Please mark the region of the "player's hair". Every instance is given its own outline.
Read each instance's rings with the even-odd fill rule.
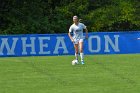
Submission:
[[[73,15],[73,19],[77,19],[78,22],[80,22],[79,18],[77,18],[79,17],[75,15],[74,17]]]
[[[82,19],[77,20],[80,22],[82,22]]]
[[[75,15],[74,17],[73,15],[73,19],[78,19],[78,16]]]

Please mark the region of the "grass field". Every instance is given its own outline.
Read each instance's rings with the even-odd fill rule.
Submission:
[[[85,60],[86,64],[84,65],[77,65],[73,66],[72,67],[71,62],[74,58],[74,56],[56,56],[34,57],[16,57],[4,58],[0,58],[0,93],[140,93],[140,54],[135,54],[133,55],[99,55],[85,56]]]

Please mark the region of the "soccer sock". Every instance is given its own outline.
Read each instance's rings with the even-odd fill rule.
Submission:
[[[75,53],[76,60],[78,60],[78,54]]]
[[[81,61],[84,61],[84,53],[80,53]]]

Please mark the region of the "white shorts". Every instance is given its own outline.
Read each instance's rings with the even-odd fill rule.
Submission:
[[[79,44],[77,43],[83,42],[83,39],[74,39],[74,44]]]

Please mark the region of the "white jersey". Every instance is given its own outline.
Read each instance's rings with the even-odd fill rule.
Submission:
[[[72,24],[69,29],[69,32],[73,32],[73,37],[74,41],[76,39],[83,39],[83,29],[86,29],[86,26],[82,23],[78,23],[78,25]]]

